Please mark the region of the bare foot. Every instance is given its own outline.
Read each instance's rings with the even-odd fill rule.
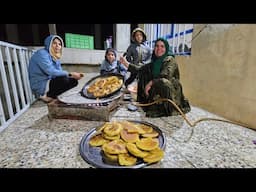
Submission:
[[[40,98],[43,102],[48,103],[54,100],[54,98],[48,97],[45,95],[43,96],[40,97]]]

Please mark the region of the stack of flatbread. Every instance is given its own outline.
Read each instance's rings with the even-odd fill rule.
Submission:
[[[164,152],[159,146],[159,133],[151,127],[147,125],[143,124],[135,123],[128,121],[122,121],[107,122],[99,128],[95,135],[90,138],[89,142],[90,146],[95,147],[101,147],[104,157],[110,162],[115,162],[122,166],[130,166],[134,165],[141,160],[146,163],[154,163],[159,161],[164,157]]]
[[[117,76],[110,76],[108,77],[102,77],[97,79],[87,88],[87,92],[91,94],[95,97],[97,98],[104,97],[112,93],[113,93],[119,89],[120,89],[123,83],[123,80],[118,78]]]

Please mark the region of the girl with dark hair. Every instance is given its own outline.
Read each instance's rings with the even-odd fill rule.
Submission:
[[[101,75],[105,74],[114,73],[123,75],[125,77],[127,70],[124,66],[120,64],[120,63],[117,59],[117,54],[115,49],[111,48],[107,48],[106,52],[105,53],[105,58],[102,62],[100,68],[100,73]]]

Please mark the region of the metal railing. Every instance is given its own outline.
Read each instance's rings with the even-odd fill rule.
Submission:
[[[3,130],[28,109],[31,104],[36,100],[30,88],[28,74],[28,70],[27,72],[29,60],[32,55],[34,51],[25,47],[19,46],[12,44],[0,41],[0,75],[1,73],[0,80],[0,132]]]
[[[175,55],[191,55],[191,44],[193,29],[193,24],[144,24],[144,28],[145,32],[147,35],[148,44],[152,49],[154,46],[155,40],[160,37],[166,38],[168,42],[169,42],[171,51]]]

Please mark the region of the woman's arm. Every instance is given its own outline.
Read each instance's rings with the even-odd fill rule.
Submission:
[[[142,67],[145,65],[139,65],[141,66],[133,64],[128,62],[125,57],[121,56],[120,55],[120,60],[119,60],[121,64],[123,64],[127,69],[129,71],[133,73],[138,72],[141,68]]]
[[[145,93],[148,97],[149,94],[149,91],[151,88],[153,84],[153,83],[152,79],[151,81],[149,81],[145,87]]]
[[[54,64],[52,59],[50,55],[48,54],[40,53],[42,54],[38,54],[36,59],[38,64],[38,65],[42,71],[48,75],[53,77],[62,76],[68,76],[68,72],[63,70],[62,69],[62,68],[58,66],[58,63]],[[60,66],[60,63],[59,64]]]
[[[73,78],[77,80],[80,80],[84,75],[82,73],[74,72],[70,72],[68,76]]]

